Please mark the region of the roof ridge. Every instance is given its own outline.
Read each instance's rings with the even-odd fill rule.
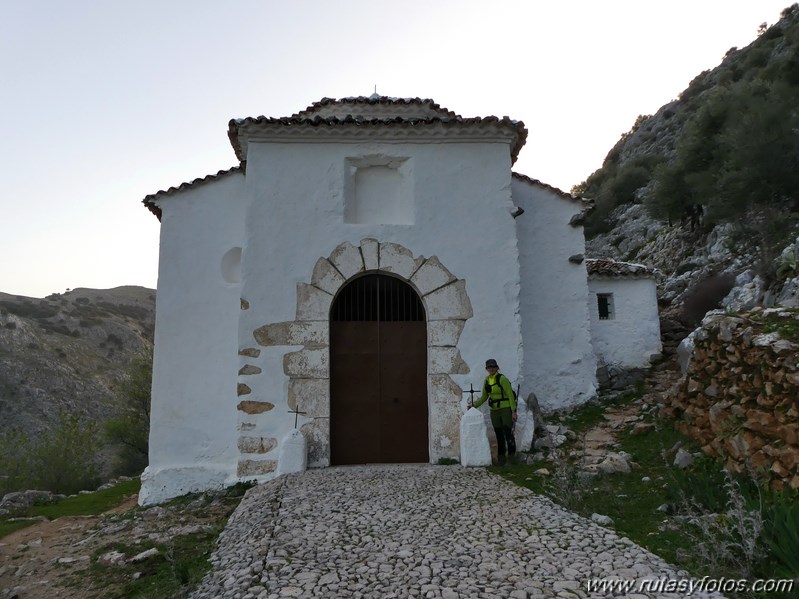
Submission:
[[[292,116],[299,116],[305,114],[314,112],[321,108],[332,105],[355,104],[367,104],[371,105],[382,104],[417,105],[427,105],[430,109],[447,114],[453,117],[461,116],[454,112],[440,105],[430,98],[411,97],[403,98],[373,94],[369,96],[353,96],[336,99],[336,98],[325,97],[318,101],[312,103],[308,107]]]

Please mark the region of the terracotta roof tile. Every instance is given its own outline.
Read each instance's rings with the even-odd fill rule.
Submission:
[[[493,123],[501,127],[514,130],[516,137],[515,142],[511,150],[511,158],[514,163],[526,140],[528,132],[523,122],[504,117],[500,118],[495,116],[466,118],[458,116],[447,117],[406,118],[400,117],[378,118],[364,118],[359,116],[333,117],[323,118],[317,115],[313,118],[301,117],[268,117],[264,116],[233,119],[229,122],[228,135],[237,157],[241,162],[245,159],[239,139],[239,132],[242,127],[254,125],[293,127],[317,127],[321,129],[334,127],[353,128],[385,127],[418,128],[439,124],[445,127],[465,127]]]
[[[656,278],[658,274],[657,270],[646,265],[617,261],[610,259],[586,259],[585,262],[589,277],[622,278]]]
[[[558,188],[523,174],[515,172],[512,172],[512,176],[517,179],[524,181],[532,185],[546,189],[565,199],[579,202],[583,204],[593,206],[593,200],[578,197],[570,193],[564,191]]]
[[[160,219],[162,213],[155,203],[157,199],[197,185],[212,181],[222,176],[236,172],[243,172],[246,167],[245,157],[239,140],[239,134],[242,128],[252,126],[303,127],[317,127],[321,129],[343,128],[396,127],[410,129],[420,129],[430,126],[464,128],[486,124],[495,124],[501,128],[512,131],[514,135],[511,157],[514,163],[526,140],[528,132],[523,122],[496,116],[465,118],[439,105],[430,99],[414,98],[395,98],[374,94],[368,97],[362,96],[337,99],[324,98],[290,117],[277,118],[264,116],[233,119],[229,122],[228,136],[240,162],[238,166],[164,190],[146,196],[143,201],[146,207]],[[342,107],[345,111],[347,106],[360,107],[401,107],[408,113],[404,116],[381,116],[377,118],[357,114],[341,116],[322,116],[317,112],[334,107]],[[412,108],[419,107],[419,112]],[[530,181],[534,180],[521,176]]]
[[[195,179],[190,182],[185,182],[179,185],[147,195],[142,201],[145,206],[161,221],[161,210],[155,203],[157,199],[216,180],[227,175],[243,172],[245,167],[238,165],[225,170],[220,170],[215,174],[211,174],[204,177]]]

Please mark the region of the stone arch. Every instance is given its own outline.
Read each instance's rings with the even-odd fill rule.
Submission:
[[[451,374],[467,374],[470,370],[461,357],[458,342],[466,322],[473,314],[471,303],[466,292],[465,281],[454,276],[436,257],[415,256],[410,250],[399,244],[366,238],[357,247],[349,242],[340,243],[327,257],[319,257],[313,269],[310,282],[297,284],[296,320],[264,325],[253,332],[256,341],[263,347],[301,345],[302,350],[285,353],[283,361],[283,371],[289,378],[287,402],[290,410],[300,407],[308,421],[301,426],[309,447],[308,466],[325,468],[330,462],[329,313],[334,297],[352,278],[369,271],[389,273],[407,282],[418,294],[424,305],[427,317],[427,375],[429,418],[429,453],[431,462],[436,463],[441,458],[458,458],[461,389],[451,378]]]

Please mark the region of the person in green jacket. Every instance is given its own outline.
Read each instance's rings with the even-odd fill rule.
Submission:
[[[504,465],[506,460],[506,446],[508,456],[514,456],[516,449],[513,428],[517,418],[517,406],[511,384],[507,377],[499,373],[499,368],[495,359],[489,359],[485,362],[488,375],[485,379],[481,397],[474,402],[474,407],[478,407],[488,400],[490,408],[491,421],[497,438],[498,459],[499,465]]]

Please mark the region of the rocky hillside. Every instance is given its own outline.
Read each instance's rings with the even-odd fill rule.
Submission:
[[[58,420],[61,411],[100,422],[119,413],[119,401],[115,388],[118,380],[125,374],[133,356],[152,347],[156,291],[142,287],[126,286],[107,290],[79,289],[38,299],[0,293],[0,434],[15,429],[34,436],[46,430]]]
[[[663,312],[686,326],[695,326],[706,310],[720,305],[741,311],[757,305],[796,305],[799,269],[799,99],[799,4],[784,9],[782,19],[770,28],[762,28],[756,40],[744,49],[731,48],[717,68],[699,74],[677,100],[667,103],[653,115],[639,116],[632,128],[610,151],[602,166],[572,191],[595,200],[596,208],[586,225],[588,256],[642,262],[657,268],[664,274],[660,289]]]

